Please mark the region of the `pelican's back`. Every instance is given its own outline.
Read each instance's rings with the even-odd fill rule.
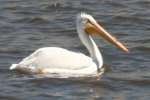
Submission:
[[[70,71],[74,71],[80,73],[80,70],[82,70],[86,69],[90,67],[91,69],[91,65],[96,71],[96,66],[93,62],[91,58],[81,53],[73,52],[62,48],[54,47],[45,47],[47,48],[42,48],[37,50],[29,56],[22,60],[18,65],[13,65],[16,66],[11,68],[16,69],[22,69],[26,71],[37,72],[42,69],[46,69],[50,71],[54,70],[58,69],[57,70],[61,71],[65,70]]]

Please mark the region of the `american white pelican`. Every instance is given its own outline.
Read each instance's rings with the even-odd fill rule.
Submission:
[[[37,74],[52,74],[67,75],[72,77],[75,76],[90,76],[97,75],[98,71],[102,73],[103,73],[102,67],[103,65],[103,61],[102,56],[96,44],[92,38],[91,36],[93,35],[96,36],[100,36],[109,42],[113,44],[120,49],[126,52],[128,52],[128,50],[125,46],[112,36],[103,28],[99,25],[95,19],[90,15],[85,13],[82,13],[77,15],[76,24],[77,32],[80,39],[84,45],[87,49],[90,55],[90,57],[89,57],[86,55],[78,52],[74,52],[69,50],[57,47],[47,47],[41,48],[37,50],[29,56],[25,58],[18,64],[12,64],[12,67],[11,65],[10,70],[16,70],[22,72]]]

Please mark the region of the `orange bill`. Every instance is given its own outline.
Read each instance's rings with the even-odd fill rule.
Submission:
[[[98,23],[92,22],[89,21],[86,25],[85,30],[86,33],[90,35],[99,35],[100,36],[109,42],[113,44],[118,48],[125,52],[128,52],[128,49],[120,42],[114,37],[107,32],[103,27],[101,27]]]

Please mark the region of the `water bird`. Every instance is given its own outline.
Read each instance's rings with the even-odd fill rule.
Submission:
[[[104,71],[102,65],[103,67],[103,60],[102,55],[92,37],[93,36],[99,36],[103,38],[105,40],[116,46],[119,49],[125,52],[128,52],[128,49],[120,42],[103,28],[90,14],[84,13],[79,13],[81,14],[77,14],[76,21],[76,27],[78,35],[80,39],[83,44],[87,49],[90,55],[91,56],[88,56],[82,53],[78,52],[71,51],[63,48],[57,47],[47,47],[41,48],[37,50],[27,57],[23,59],[20,63],[11,65],[10,70],[14,70],[25,73],[36,74],[56,74],[61,76],[65,76],[65,75],[73,77],[84,77],[101,75]]]

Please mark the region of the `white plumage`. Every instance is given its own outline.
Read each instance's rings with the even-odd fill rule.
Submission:
[[[75,75],[81,75],[79,76],[88,75],[96,75],[97,68],[96,65],[91,58],[81,53],[73,52],[62,48],[54,47],[46,47],[37,50],[29,56],[24,59],[18,64],[12,65],[13,66],[9,68],[12,70],[12,69],[16,69],[19,71],[27,73],[32,73],[47,74],[51,74],[49,73],[55,74],[64,75],[62,74]]]
[[[99,68],[102,74],[103,72],[102,68],[103,62],[102,56],[97,46],[91,36],[91,35],[96,34],[100,35],[104,38],[110,42],[111,42],[117,46],[119,48],[125,51],[127,50],[125,47],[105,31],[96,21],[92,16],[84,13],[82,13],[77,15],[76,26],[77,24],[77,32],[79,37],[81,41],[87,49],[88,50],[91,57],[89,57],[81,53],[77,52],[70,51],[62,48],[56,47],[47,47],[41,48],[37,50],[29,56],[23,59],[20,63],[16,64],[11,64],[13,65],[9,68],[12,70],[16,70],[22,72],[34,74],[56,74],[62,76],[67,75],[68,77],[85,76],[96,76],[98,73]]]

